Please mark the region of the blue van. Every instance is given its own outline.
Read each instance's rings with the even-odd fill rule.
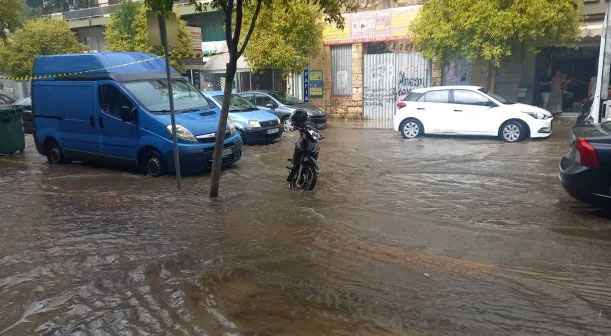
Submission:
[[[281,137],[283,130],[281,123],[277,116],[269,112],[261,110],[248,100],[236,93],[232,93],[230,100],[229,116],[233,121],[245,144],[254,144],[260,142],[269,143]],[[220,109],[222,107],[224,92],[220,91],[202,91],[205,97]]]
[[[174,160],[168,90],[164,61],[152,54],[125,52],[100,53],[39,56],[35,61],[32,85],[32,105],[35,122],[35,140],[37,151],[46,156],[50,164],[57,164],[73,161],[98,161],[136,168],[153,177],[174,172]],[[172,85],[176,115],[178,145],[182,172],[197,172],[208,169],[211,164],[220,113],[219,109],[207,101],[202,94],[172,69]],[[224,167],[240,159],[242,150],[242,140],[230,119],[226,129],[224,148],[222,155]]]

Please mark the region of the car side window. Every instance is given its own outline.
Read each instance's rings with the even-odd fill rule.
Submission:
[[[265,95],[256,95],[256,101],[255,105],[257,106],[261,106],[265,107],[269,104],[275,105],[274,104],[271,98]]]
[[[430,91],[423,95],[424,99],[425,100],[422,100],[422,96],[418,101],[422,101],[432,103],[449,103],[449,90],[437,90],[435,91]]]
[[[453,95],[454,103],[457,104],[473,105],[480,106],[485,106],[489,105],[490,101],[485,97],[475,92],[467,90],[454,90]]]
[[[122,106],[128,106],[129,108],[133,108],[133,105],[129,99],[117,88],[113,85],[109,84],[103,84],[99,86],[99,101],[100,107],[102,111],[117,118],[121,119],[121,110]]]

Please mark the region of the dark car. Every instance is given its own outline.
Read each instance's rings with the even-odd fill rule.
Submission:
[[[281,92],[269,91],[248,91],[239,93],[249,100],[259,108],[263,110],[268,111],[276,115],[281,120],[285,132],[289,132],[293,130],[292,126],[289,119],[290,115],[296,110],[303,110],[307,112],[310,121],[319,129],[325,128],[327,124],[327,118],[325,112],[321,109],[313,105],[304,102],[294,97]]]
[[[563,157],[560,163],[560,179],[568,193],[579,200],[596,205],[611,206],[611,121],[601,124],[595,124],[573,127],[570,138],[570,152]]]
[[[14,105],[18,105],[23,107],[23,114],[22,119],[23,121],[24,133],[29,134],[33,134],[35,127],[32,109],[31,97],[28,97],[19,99],[12,104]]]

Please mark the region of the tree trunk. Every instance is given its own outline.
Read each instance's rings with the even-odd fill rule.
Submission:
[[[492,64],[490,64],[489,67],[489,83],[488,88],[489,92],[494,93],[495,93],[496,87],[496,82],[497,72],[498,68]]]
[[[237,67],[237,54],[230,52],[230,60],[227,65],[226,74],[226,78],[222,108],[216,135],[215,148],[213,156],[213,163],[211,173],[211,178],[210,197],[214,198],[218,197],[220,182],[220,176],[222,164],[222,152],[224,147],[225,133],[227,123],[232,87]]]

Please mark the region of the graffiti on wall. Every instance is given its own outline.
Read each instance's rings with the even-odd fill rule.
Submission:
[[[395,76],[394,67],[392,64],[378,64],[370,68],[369,79],[365,85],[363,95],[363,106],[382,106],[385,102],[390,102],[394,103],[395,93],[394,80]]]
[[[413,69],[414,65],[409,65],[406,69],[399,71],[398,76],[397,89],[396,98],[398,102],[406,98],[413,89],[424,87],[426,83],[425,79],[423,74],[419,74],[419,72]]]

